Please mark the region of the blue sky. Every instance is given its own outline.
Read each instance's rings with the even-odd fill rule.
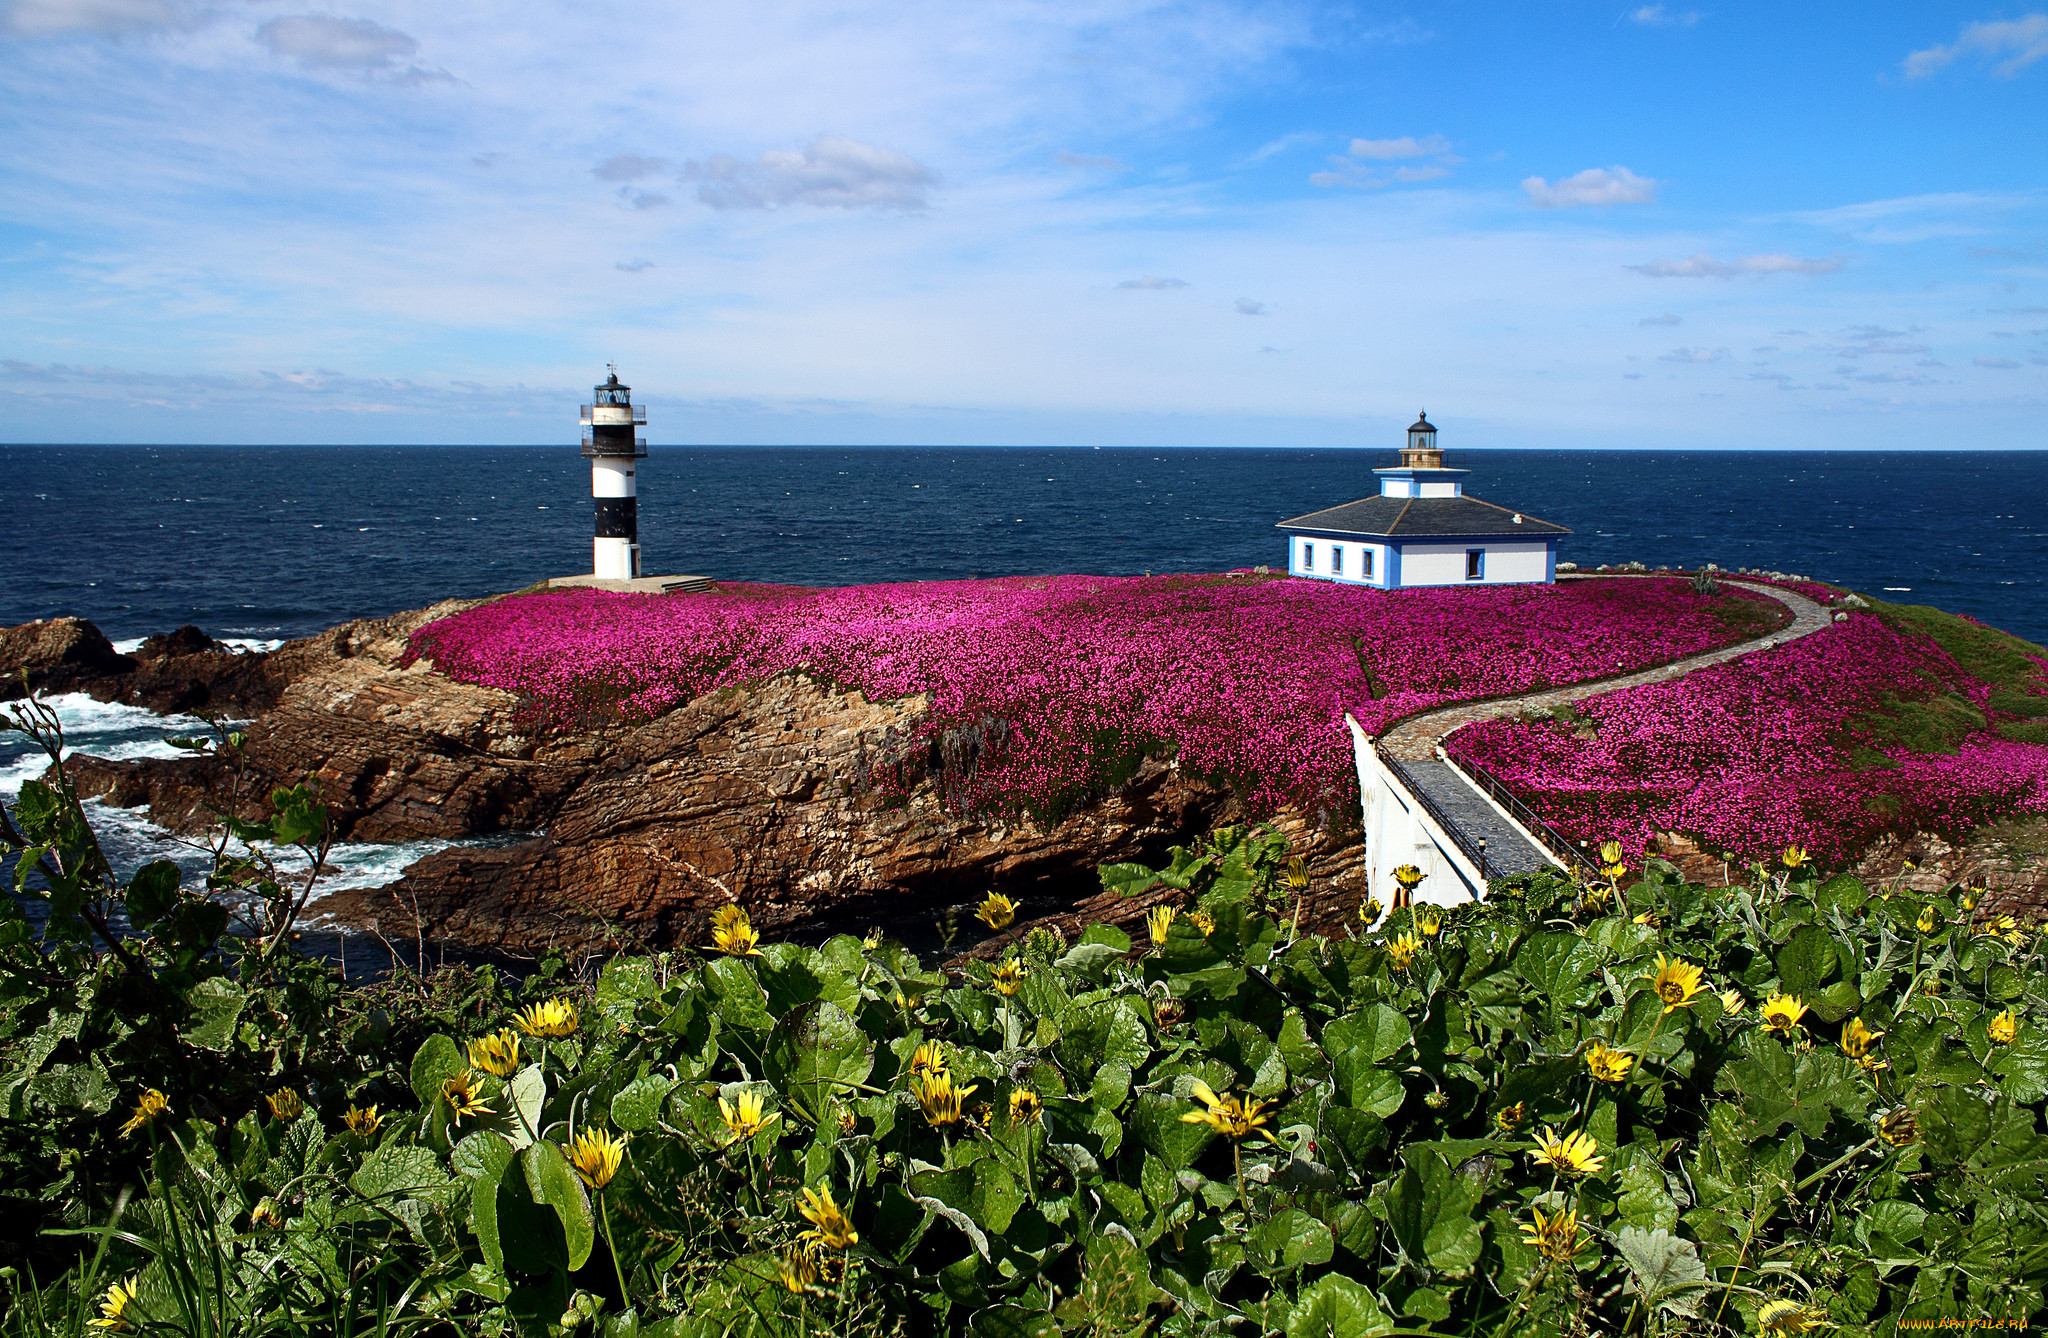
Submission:
[[[1422,405],[1457,446],[2048,447],[2048,12],[1975,4],[1357,6],[1145,0],[701,4],[335,0],[0,0],[0,441],[573,441],[574,407],[611,359],[651,406],[650,441],[1388,446]]]

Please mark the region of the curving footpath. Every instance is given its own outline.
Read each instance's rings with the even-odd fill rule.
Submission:
[[[1831,625],[1834,612],[1808,597],[1773,586],[1743,582],[1744,587],[1780,602],[1794,614],[1792,624],[1766,635],[1637,672],[1517,696],[1453,705],[1421,713],[1397,724],[1378,739],[1381,757],[1414,790],[1425,797],[1438,818],[1457,828],[1467,848],[1483,848],[1487,872],[1496,878],[1543,868],[1554,862],[1457,768],[1438,757],[1442,742],[1454,730],[1476,721],[1543,711],[1591,697],[1673,679],[1804,637]],[[1605,575],[1562,579],[1633,579]]]

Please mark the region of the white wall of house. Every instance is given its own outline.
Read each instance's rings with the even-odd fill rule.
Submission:
[[[1401,549],[1399,583],[1402,587],[1491,584],[1542,583],[1552,579],[1548,547],[1544,540],[1523,541],[1490,539],[1450,540],[1440,543],[1404,542]],[[1473,549],[1484,549],[1483,575],[1478,581],[1467,578],[1467,553]]]
[[[1289,574],[1315,577],[1359,585],[1384,586],[1388,578],[1388,551],[1385,546],[1352,540],[1296,537],[1290,540]]]
[[[1462,483],[1456,480],[1434,481],[1403,478],[1382,479],[1381,496],[1412,498],[1433,498],[1454,497],[1462,495]]]

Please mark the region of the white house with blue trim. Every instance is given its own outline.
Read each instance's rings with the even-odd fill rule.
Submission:
[[[1446,467],[1425,413],[1410,428],[1399,466],[1373,470],[1380,480],[1380,494],[1278,523],[1289,535],[1288,571],[1294,575],[1389,589],[1429,586],[1551,583],[1555,581],[1557,540],[1569,529],[1465,494],[1462,481],[1469,470]]]

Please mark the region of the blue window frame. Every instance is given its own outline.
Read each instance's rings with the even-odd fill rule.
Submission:
[[[1484,569],[1485,549],[1468,549],[1466,553],[1466,566],[1465,575],[1467,580],[1484,580]]]
[[[1314,572],[1314,547],[1313,543],[1303,542],[1301,549],[1301,569],[1305,572]]]
[[[1332,544],[1331,573],[1337,575],[1343,575],[1343,565],[1344,551],[1341,545]]]
[[[1361,550],[1362,555],[1361,562],[1361,577],[1371,579],[1374,575],[1374,549],[1364,546]]]

